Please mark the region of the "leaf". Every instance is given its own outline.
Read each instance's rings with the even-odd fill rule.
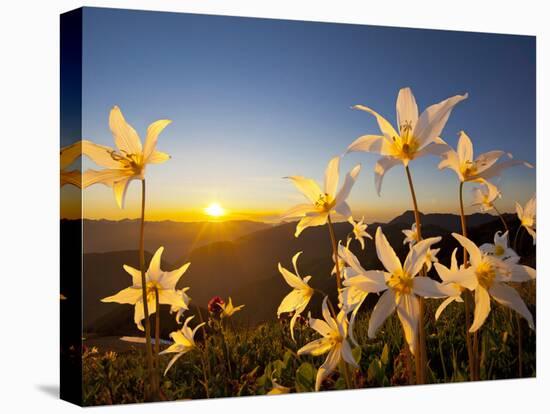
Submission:
[[[384,385],[384,380],[386,376],[384,367],[378,358],[374,358],[371,362],[368,368],[367,375],[368,381],[373,382],[379,385]]]
[[[353,349],[352,350],[352,354],[355,361],[359,366],[362,354],[362,349],[361,347],[357,347]]]
[[[296,371],[296,376],[295,383],[297,392],[310,392],[314,391],[316,375],[316,370],[309,362],[305,362],[300,365]]]
[[[384,366],[388,364],[389,360],[389,348],[387,344],[388,343],[386,343],[383,348],[382,355],[381,353],[380,361]]]

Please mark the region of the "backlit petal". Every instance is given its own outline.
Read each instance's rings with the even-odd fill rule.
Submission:
[[[338,192],[335,197],[335,205],[337,206],[342,203],[347,199],[356,180],[361,168],[361,164],[357,164],[349,173],[346,174],[344,182],[342,186]]]
[[[142,292],[141,288],[131,287],[122,290],[116,294],[105,298],[101,299],[101,301],[106,303],[113,302],[123,304],[136,304],[141,298]]]
[[[314,204],[318,202],[320,198],[323,194],[317,183],[313,180],[302,176],[290,176],[285,178],[287,178],[291,180],[295,186],[310,202]]]
[[[373,310],[369,321],[368,332],[368,338],[374,338],[378,330],[389,316],[393,313],[396,307],[396,301],[394,292],[390,289],[382,294],[378,301]]]
[[[417,344],[419,317],[419,303],[418,298],[413,295],[406,294],[401,297],[401,301],[397,307],[397,313],[403,328],[405,338],[413,355],[415,355]]]
[[[310,215],[306,216],[299,221],[296,228],[295,237],[298,237],[302,231],[309,227],[318,226],[326,224],[328,216],[328,213],[313,213]]]
[[[339,177],[339,172],[340,156],[336,156],[330,160],[325,171],[324,186],[324,192],[329,195],[333,198],[335,197],[336,191],[338,185]]]
[[[365,106],[361,105],[354,105],[353,109],[361,110],[369,113],[375,117],[377,121],[379,127],[381,131],[387,138],[392,139],[399,136],[399,135],[390,123],[389,121],[373,110]]]
[[[420,141],[420,146],[432,141],[437,137],[439,137],[455,105],[468,97],[468,94],[452,96],[451,97],[437,104],[435,104],[427,108],[420,116],[412,134]]]
[[[127,154],[133,154],[137,155],[142,153],[142,145],[139,137],[137,133],[131,125],[127,123],[121,111],[117,105],[111,109],[109,120],[109,125],[114,137],[115,143],[119,149]]]
[[[82,140],[82,154],[87,156],[96,164],[106,168],[121,168],[121,163],[114,158],[113,155],[115,151],[114,149],[110,147],[97,144],[87,140]]]
[[[165,127],[169,125],[173,121],[169,120],[159,120],[149,125],[147,130],[146,137],[143,150],[143,156],[146,163],[149,162],[149,157],[153,154],[156,149],[159,134],[163,131]]]
[[[418,118],[418,107],[414,96],[410,88],[406,87],[401,89],[398,94],[396,105],[397,121],[397,125],[399,129],[406,123],[410,124],[411,128],[411,133],[414,128],[417,122]]]
[[[315,390],[319,391],[321,385],[323,380],[333,371],[334,371],[340,361],[340,349],[341,345],[339,344],[332,349],[324,363],[319,368],[317,373],[316,380]]]
[[[171,158],[169,154],[156,150],[148,157],[147,162],[149,164],[160,164],[165,162]]]
[[[458,240],[458,241],[467,251],[470,257],[470,261],[474,267],[481,262],[481,257],[482,259],[481,253],[479,249],[472,241],[465,237],[457,233],[452,233],[453,237]]]
[[[378,257],[388,272],[393,274],[398,273],[402,270],[401,263],[395,252],[389,243],[381,229],[382,228],[378,226],[375,237],[375,242],[377,254]]]
[[[484,323],[490,311],[490,297],[488,292],[484,287],[478,286],[475,290],[475,302],[474,319],[469,331],[473,333],[479,329]]]
[[[509,286],[499,283],[494,283],[490,289],[490,294],[497,302],[514,310],[527,320],[528,324],[531,329],[535,329],[533,318],[531,313],[528,309],[524,302],[516,290]]]
[[[379,159],[375,165],[374,171],[375,175],[374,177],[375,181],[375,185],[377,193],[380,197],[383,179],[385,174],[392,168],[397,165],[403,162],[399,159],[391,157],[384,157]]]

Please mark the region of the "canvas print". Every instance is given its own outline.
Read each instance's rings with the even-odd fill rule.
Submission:
[[[86,406],[143,402],[267,395],[535,377],[536,373],[536,300],[535,37],[97,8],[83,8],[61,15],[61,394],[64,399]]]

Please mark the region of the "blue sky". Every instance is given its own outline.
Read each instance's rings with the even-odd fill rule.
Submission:
[[[395,100],[400,87],[411,86],[421,109],[455,94],[468,92],[470,98],[457,106],[441,136],[454,146],[462,128],[472,137],[476,154],[493,149],[507,150],[519,158],[535,163],[535,38],[531,37],[321,23],[87,8],[84,13],[83,58],[83,136],[99,143],[113,145],[107,122],[110,108],[119,104],[127,119],[142,135],[150,122],[164,117],[174,121],[160,137],[158,148],[172,155],[172,161],[148,168],[150,218],[186,219],[214,200],[236,213],[264,212],[266,216],[285,209],[300,201],[300,196],[282,176],[305,175],[321,180],[328,159],[342,152],[358,136],[379,131],[371,115],[350,109],[351,104],[367,104],[395,123]],[[402,168],[395,168],[386,175],[381,198],[374,191],[373,168],[378,156],[364,153],[347,155],[342,165],[344,171],[361,161],[363,170],[349,200],[355,215],[367,215],[367,221],[390,218],[411,206]],[[457,184],[452,171],[438,172],[436,158],[422,158],[411,165],[422,211],[456,211]],[[127,210],[117,212],[111,192],[103,186],[86,189],[84,206],[87,217],[137,217],[139,189],[135,182],[130,189]],[[535,170],[516,168],[503,173],[501,209],[511,211],[514,199],[524,203],[535,190]]]

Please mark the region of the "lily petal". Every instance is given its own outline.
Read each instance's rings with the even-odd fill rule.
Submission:
[[[375,175],[375,185],[378,196],[380,196],[383,179],[385,174],[392,168],[397,165],[401,163],[401,159],[390,157],[381,157],[377,162],[374,169]]]
[[[336,156],[331,159],[328,164],[325,172],[324,189],[325,193],[329,195],[332,199],[335,195],[338,184],[339,178],[339,172],[340,156]]]
[[[127,154],[132,154],[136,155],[142,153],[142,145],[139,136],[132,126],[127,123],[121,111],[117,105],[111,109],[109,120],[109,125],[114,137],[115,143],[119,149]]]
[[[401,297],[401,301],[397,306],[397,313],[403,328],[405,338],[413,355],[415,354],[417,345],[419,317],[419,303],[418,298],[413,295],[406,294]]]
[[[475,290],[475,301],[474,320],[469,330],[472,333],[478,330],[482,326],[486,319],[490,311],[490,297],[488,292],[484,287],[478,286]]]
[[[361,110],[369,113],[375,117],[377,121],[379,127],[381,131],[387,138],[392,139],[399,136],[399,135],[395,130],[389,121],[373,110],[363,105],[354,105],[353,109]]]
[[[341,345],[336,345],[330,352],[325,361],[319,368],[317,374],[316,379],[315,390],[319,391],[321,385],[323,380],[335,369],[340,361],[340,349]]]
[[[328,213],[313,213],[309,215],[302,218],[297,225],[295,233],[295,237],[299,237],[302,231],[309,227],[318,226],[326,224],[328,217]]]
[[[383,293],[374,308],[369,321],[368,332],[368,337],[372,339],[376,336],[376,333],[380,327],[384,322],[394,311],[397,305],[394,292],[390,289]]]
[[[147,130],[146,137],[143,150],[143,156],[146,163],[150,162],[149,161],[149,157],[153,154],[156,149],[159,134],[163,131],[165,127],[169,125],[173,121],[169,120],[159,120],[149,125]]]
[[[389,243],[387,239],[381,229],[382,228],[378,226],[375,237],[375,242],[377,254],[378,257],[388,272],[394,274],[399,273],[402,269],[401,263],[395,252]]]
[[[291,180],[295,186],[310,202],[314,204],[318,202],[320,198],[323,194],[317,183],[313,180],[302,176],[290,176],[285,178],[287,178]]]
[[[344,183],[336,195],[334,203],[337,206],[345,201],[348,197],[354,184],[361,169],[361,164],[357,164],[349,173],[346,174],[345,178]]]
[[[412,134],[420,141],[421,146],[429,142],[432,142],[435,138],[440,136],[442,131],[446,124],[453,108],[460,102],[468,97],[467,92],[466,94],[453,96],[437,104],[432,105],[425,110],[420,116]]]
[[[122,290],[116,294],[105,298],[101,299],[101,302],[108,303],[113,302],[123,304],[136,304],[141,298],[142,292],[141,288],[129,287]]]
[[[406,87],[401,89],[398,94],[396,105],[397,120],[397,124],[398,128],[402,127],[406,123],[410,123],[411,131],[413,130],[418,120],[418,107],[414,96],[410,88]]]
[[[532,315],[516,290],[509,286],[499,283],[494,283],[489,290],[493,298],[499,303],[514,310],[527,320],[529,327],[534,330],[535,327]]]
[[[116,151],[110,147],[97,144],[87,140],[82,140],[82,154],[88,157],[96,164],[103,167],[116,169],[121,167],[120,161],[116,161],[112,154]]]

